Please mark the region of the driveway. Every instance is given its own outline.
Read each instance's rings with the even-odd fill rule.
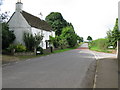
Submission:
[[[91,85],[86,87],[91,87],[92,85],[94,75],[93,73],[95,72],[89,72],[91,65],[96,61],[94,56],[93,52],[88,50],[88,46],[86,43],[77,49],[72,50],[61,53],[53,54],[46,56],[41,57],[27,60],[5,66],[3,68],[3,74],[2,72],[3,78],[3,88],[81,88],[85,87],[86,84]],[[91,77],[93,78],[90,78]]]

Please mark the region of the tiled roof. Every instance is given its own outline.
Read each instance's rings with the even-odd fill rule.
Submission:
[[[39,18],[28,13],[24,11],[23,11],[21,12],[20,12],[29,24],[32,28],[33,27],[44,30],[49,31],[53,30],[52,29],[52,28],[46,21],[42,20]]]

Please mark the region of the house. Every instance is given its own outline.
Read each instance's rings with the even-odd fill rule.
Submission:
[[[16,37],[15,42],[14,40],[14,44],[16,44],[20,43],[24,45],[23,36],[24,32],[31,33],[34,35],[34,34],[38,34],[38,33],[44,36],[42,41],[40,45],[43,49],[45,49],[49,47],[48,40],[49,40],[49,36],[53,36],[53,37],[55,36],[55,32],[51,30],[53,29],[51,27],[46,21],[39,19],[41,18],[36,17],[36,16],[29,14],[31,13],[27,13],[27,12],[22,10],[23,6],[23,2],[22,4],[21,1],[18,0],[17,4],[16,2],[16,9],[12,16],[11,17],[8,22],[9,28],[10,30],[14,31],[14,33]]]

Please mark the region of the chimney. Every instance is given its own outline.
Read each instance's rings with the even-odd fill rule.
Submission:
[[[16,12],[21,12],[23,7],[23,3],[21,3],[21,0],[18,0],[16,4]]]

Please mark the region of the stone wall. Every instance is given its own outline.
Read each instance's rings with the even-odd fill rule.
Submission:
[[[15,56],[26,56],[24,55],[28,56],[33,55],[35,54],[32,52],[17,52],[19,53],[14,53]]]

